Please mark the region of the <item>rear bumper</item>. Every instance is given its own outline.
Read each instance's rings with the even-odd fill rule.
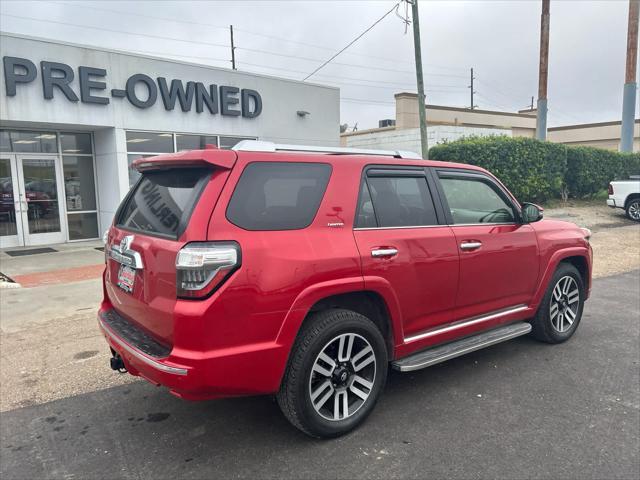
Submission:
[[[269,394],[278,391],[282,372],[287,360],[287,351],[280,345],[273,343],[255,344],[204,352],[185,350],[175,346],[165,351],[163,357],[160,349],[155,350],[149,342],[141,341],[120,328],[109,319],[109,315],[118,314],[111,308],[102,308],[98,314],[98,323],[110,347],[122,358],[129,374],[144,378],[153,384],[167,387],[171,393],[179,397],[191,400],[201,400],[235,396]],[[136,328],[129,322],[129,328]]]
[[[607,205],[612,208],[616,208],[617,206],[615,201],[616,200],[612,198],[608,198],[607,201]]]

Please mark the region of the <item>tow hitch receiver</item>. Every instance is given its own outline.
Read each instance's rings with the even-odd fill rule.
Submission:
[[[128,371],[127,370],[122,359],[118,354],[114,353],[111,359],[110,360],[110,365],[111,369],[115,370],[121,373],[125,373]]]

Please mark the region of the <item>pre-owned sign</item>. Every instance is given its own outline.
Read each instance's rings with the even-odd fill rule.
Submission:
[[[187,112],[194,106],[197,113],[207,111],[211,114],[219,114],[229,116],[257,117],[262,112],[262,98],[256,90],[213,84],[206,85],[201,82],[188,81],[185,86],[181,80],[174,79],[169,82],[163,77],[154,78],[138,72],[127,79],[124,89],[112,88],[110,94],[112,98],[126,98],[133,106],[143,109],[153,106],[160,95],[165,110],[173,110],[178,102],[182,111]],[[101,80],[107,76],[106,69],[83,66],[78,67],[79,96],[72,86],[75,76],[74,70],[67,64],[55,62],[43,61],[39,65],[44,99],[53,99],[55,94],[62,94],[68,101],[102,105],[110,104],[111,99],[102,92],[107,90],[107,83]],[[38,73],[36,65],[28,59],[6,56],[3,59],[6,96],[15,96],[21,84],[32,83],[37,77]]]

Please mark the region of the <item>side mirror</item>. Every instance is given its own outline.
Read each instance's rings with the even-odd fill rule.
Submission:
[[[521,211],[522,217],[524,223],[531,223],[539,221],[543,218],[543,213],[544,209],[536,204],[530,203],[523,203]]]

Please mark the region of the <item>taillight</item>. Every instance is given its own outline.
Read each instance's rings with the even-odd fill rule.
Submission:
[[[613,185],[610,183],[608,186],[608,193],[609,195],[613,195],[614,194]]]
[[[181,298],[197,299],[207,297],[231,275],[240,265],[241,258],[239,245],[235,242],[195,242],[188,244],[179,251],[176,259],[177,281],[177,296]]]

